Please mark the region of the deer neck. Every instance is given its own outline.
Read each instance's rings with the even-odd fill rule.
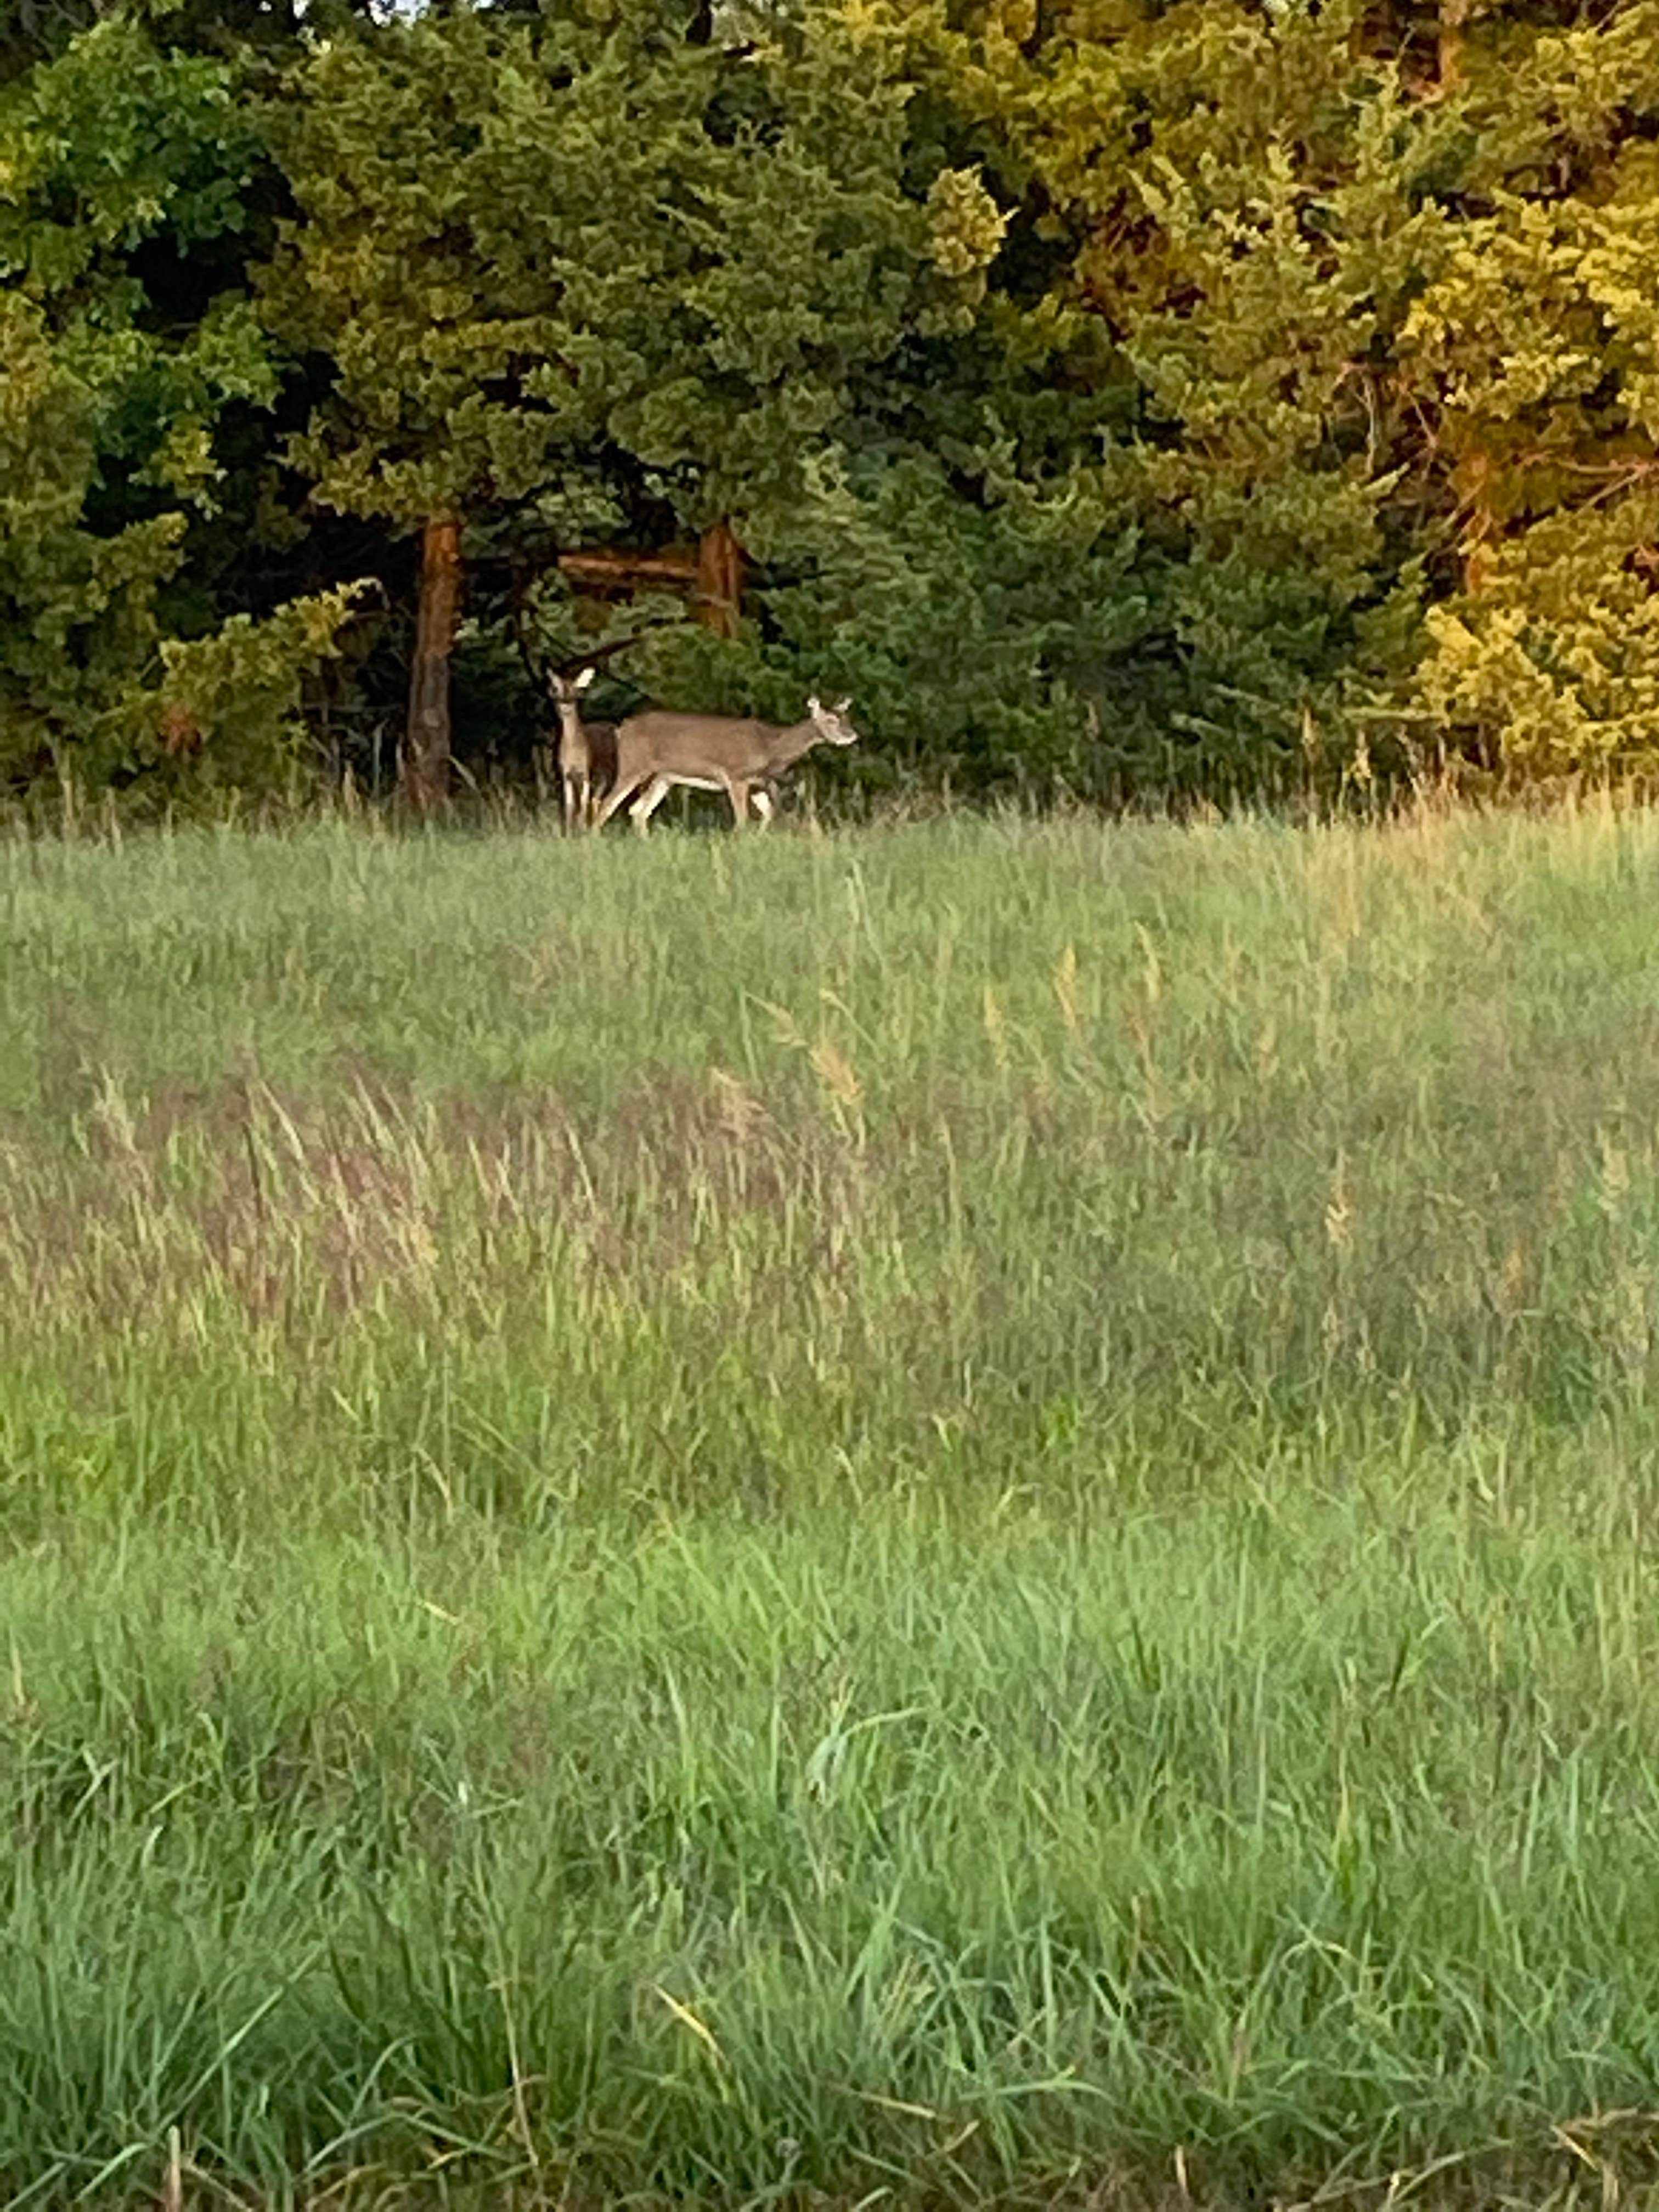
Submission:
[[[779,769],[787,768],[799,759],[823,739],[823,732],[812,719],[809,718],[796,724],[781,728],[777,732],[771,749],[773,765]]]

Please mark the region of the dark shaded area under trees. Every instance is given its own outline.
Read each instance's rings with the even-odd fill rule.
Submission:
[[[842,770],[878,790],[917,775],[969,790],[1261,798],[1451,765],[1506,781],[1651,767],[1659,750],[1659,0],[544,0],[389,16],[359,0],[4,0],[0,18],[0,793],[116,791],[173,803],[401,774],[413,799],[531,771],[550,723],[540,672],[610,644],[600,711],[646,696],[792,717],[807,690],[853,693],[871,743]]]

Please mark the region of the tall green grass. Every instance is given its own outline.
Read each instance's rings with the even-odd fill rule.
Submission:
[[[391,839],[354,827],[0,849],[0,2200],[1012,2204],[1611,2198],[1659,2180],[1659,818],[1606,813],[1534,823],[1426,818],[1386,832],[955,822],[827,836]]]

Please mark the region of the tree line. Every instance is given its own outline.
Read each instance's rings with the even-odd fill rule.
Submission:
[[[0,792],[110,791],[171,802],[349,775],[431,805],[459,786],[536,772],[553,672],[594,659],[602,713],[644,700],[793,719],[809,690],[856,699],[866,784],[933,775],[959,788],[1231,799],[1446,770],[1502,781],[1651,769],[1659,738],[1659,0],[434,0],[419,13],[361,0],[0,0]]]

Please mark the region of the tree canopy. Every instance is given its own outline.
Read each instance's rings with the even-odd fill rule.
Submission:
[[[1659,312],[1654,301],[1659,0],[538,0],[381,11],[362,1],[9,0],[0,30],[0,782],[181,794],[403,763],[413,796],[440,797],[453,757],[473,775],[525,768],[547,714],[534,672],[605,646],[613,697],[794,714],[810,689],[853,692],[871,742],[845,774],[1102,795],[1262,795],[1444,765],[1508,780],[1653,766],[1659,757]]]

